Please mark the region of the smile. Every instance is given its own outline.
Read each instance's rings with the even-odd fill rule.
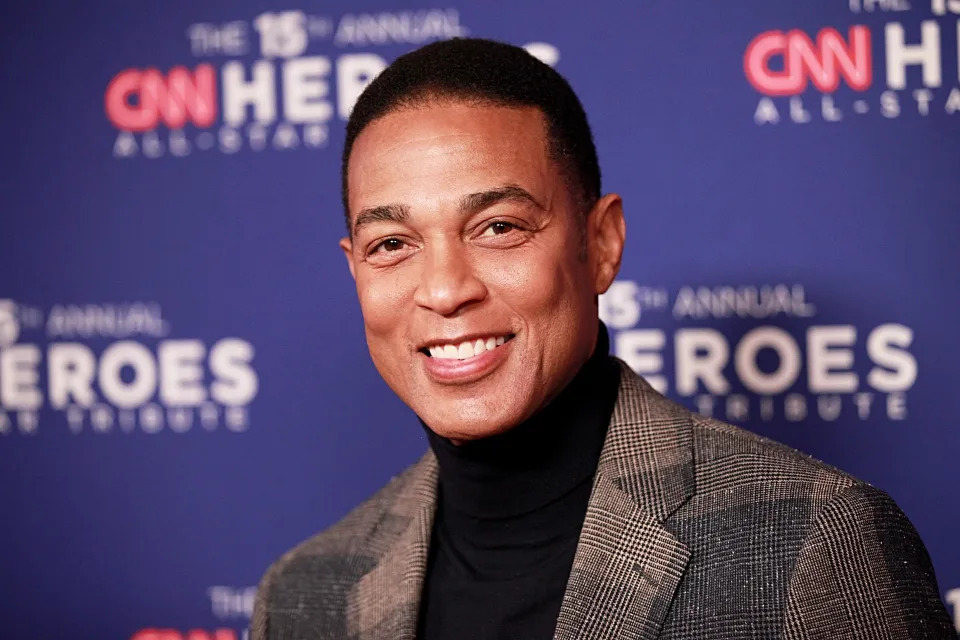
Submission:
[[[515,336],[512,334],[497,336],[491,336],[455,343],[438,344],[420,350],[431,358],[451,360],[463,360],[480,355],[488,351],[492,351],[509,341]]]
[[[461,385],[476,382],[492,374],[507,361],[512,351],[515,334],[472,335],[469,340],[462,340],[458,342],[438,343],[422,347],[419,352],[424,356],[421,362],[427,375],[441,385]]]

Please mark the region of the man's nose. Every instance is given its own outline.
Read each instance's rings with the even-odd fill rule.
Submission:
[[[484,299],[487,294],[486,287],[476,274],[473,266],[463,250],[453,244],[444,243],[426,249],[423,271],[414,299],[419,306],[445,316],[454,315],[464,307]]]

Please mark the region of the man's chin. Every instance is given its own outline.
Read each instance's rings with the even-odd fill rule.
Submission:
[[[460,407],[460,411],[437,411],[436,407],[418,414],[423,421],[435,434],[458,443],[465,441],[477,440],[493,436],[508,431],[523,421],[524,412],[520,410],[516,411],[504,411],[502,406],[496,409]]]

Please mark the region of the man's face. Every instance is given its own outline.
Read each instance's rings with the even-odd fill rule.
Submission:
[[[596,295],[607,288],[615,273],[599,264],[606,254],[594,246],[600,241],[588,221],[585,232],[573,192],[549,150],[544,118],[538,109],[471,105],[451,100],[392,112],[368,125],[355,141],[348,167],[349,207],[352,235],[341,242],[355,279],[372,361],[389,386],[435,433],[456,440],[477,439],[507,430],[535,413],[571,380],[594,349],[597,329]]]

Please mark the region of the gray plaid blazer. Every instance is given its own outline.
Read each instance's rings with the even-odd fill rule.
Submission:
[[[555,639],[870,638],[957,638],[938,592],[929,556],[909,520],[885,493],[795,450],[734,427],[692,413],[663,397],[622,363],[621,387],[603,450],[555,632]],[[357,639],[411,640],[415,637],[420,594],[425,575],[437,490],[437,462],[430,452],[335,525],[285,554],[267,571],[258,590],[251,630],[253,640]]]

